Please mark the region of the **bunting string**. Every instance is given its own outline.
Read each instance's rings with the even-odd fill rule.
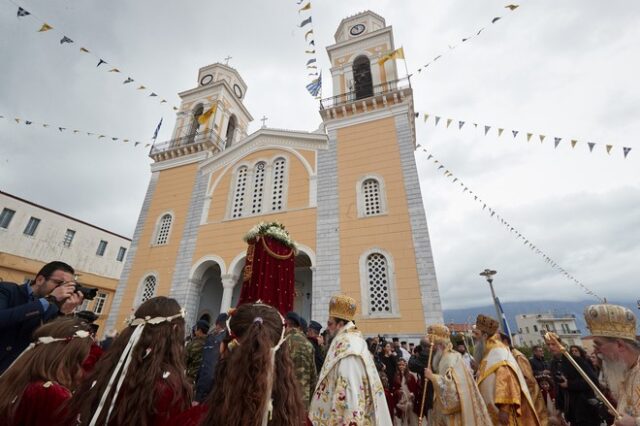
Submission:
[[[92,137],[100,140],[104,139],[105,141],[110,140],[114,142],[131,143],[131,147],[147,147],[151,146],[151,143],[145,143],[129,138],[123,138],[96,132],[89,132],[84,130],[80,130],[72,127],[45,123],[17,117],[12,119],[3,115],[0,115],[0,121],[6,121],[21,126],[45,128],[52,131],[60,133],[70,134],[78,136],[83,136]]]
[[[626,159],[633,147],[624,146],[619,147],[612,144],[598,143],[590,141],[554,136],[547,139],[547,135],[540,133],[516,130],[475,122],[471,122],[465,129],[465,130],[473,126],[473,130],[483,132],[484,136],[488,136],[491,132],[499,138],[506,132],[505,136],[516,141],[528,142],[539,141],[541,145],[547,140],[553,139],[554,150],[564,142],[564,145],[570,146],[573,151],[579,144],[587,149],[593,154],[595,148],[597,152],[603,152],[610,156],[612,152],[618,151],[622,153],[624,159]],[[447,129],[452,128],[461,131],[468,121],[451,118],[446,118],[444,122]],[[423,113],[417,112],[414,117],[419,118],[421,114],[425,125],[431,117],[433,117],[434,127],[438,127],[444,116],[435,115],[430,113]],[[452,122],[456,125],[451,126]]]
[[[299,14],[305,13],[309,15],[302,20],[298,26],[300,28],[304,31],[304,35],[306,46],[305,54],[309,55],[309,58],[306,62],[306,69],[309,77],[314,77],[309,84],[306,85],[306,89],[314,98],[319,99],[321,98],[322,86],[322,74],[319,70],[316,53],[313,20],[311,12],[312,7],[311,0],[297,0],[296,4],[301,7],[297,10]],[[306,4],[302,5],[305,1],[306,1]]]
[[[519,231],[519,229],[504,218],[498,211],[491,207],[489,203],[483,199],[430,152],[425,148],[418,144],[415,149],[421,149],[422,153],[438,172],[442,172],[442,176],[448,179],[450,183],[461,189],[470,198],[476,203],[492,218],[496,220],[513,236],[533,253],[544,259],[545,263],[582,289],[585,293],[598,299],[604,303],[604,299],[595,293],[579,280],[565,269],[545,252],[541,249],[529,238]]]
[[[135,88],[139,93],[156,100],[161,104],[168,104],[168,101],[160,96],[154,91],[141,84],[138,80],[125,73],[121,67],[117,67],[110,61],[108,61],[85,46],[81,46],[78,51],[83,55],[89,55],[94,57],[97,62],[96,68],[98,68],[102,71],[110,74],[119,75],[122,80],[122,85],[128,85]],[[18,8],[17,13],[17,18],[20,19],[24,18],[38,21],[40,26],[38,32],[58,33],[60,46],[69,45],[78,45],[74,38],[69,37],[69,36],[56,28],[37,15],[31,10],[26,10],[13,0],[7,0]],[[171,107],[175,111],[179,110],[175,105]],[[128,76],[122,79],[123,74]],[[130,84],[136,82],[136,85]]]
[[[496,16],[492,19],[490,23],[482,27],[466,37],[462,38],[460,42],[452,45],[449,45],[447,50],[440,53],[434,57],[424,65],[420,66],[416,71],[420,73],[425,70],[429,67],[434,65],[436,61],[437,61],[454,50],[458,47],[480,36],[483,31],[491,26],[507,15],[502,16]],[[517,4],[509,4],[504,7],[510,12],[513,12],[521,6]]]

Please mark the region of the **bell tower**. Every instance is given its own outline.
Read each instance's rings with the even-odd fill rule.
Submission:
[[[392,26],[386,26],[385,19],[369,10],[341,20],[335,35],[335,43],[327,48],[331,64],[333,97],[321,100],[320,113],[329,138],[329,149],[319,152],[318,163],[317,277],[314,289],[314,318],[326,318],[324,311],[332,294],[342,292],[354,297],[359,303],[357,325],[365,333],[386,333],[414,337],[424,335],[426,325],[443,322],[442,312],[425,213],[414,155],[416,147],[413,95],[409,77],[400,77],[395,59],[388,59],[395,49]]]

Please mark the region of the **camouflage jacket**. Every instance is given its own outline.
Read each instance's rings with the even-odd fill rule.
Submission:
[[[203,351],[203,347],[205,342],[206,336],[202,336],[200,337],[195,337],[187,344],[186,351],[186,373],[188,378],[194,383],[197,378],[198,372],[200,368],[202,361]]]
[[[286,333],[287,345],[294,365],[295,375],[299,383],[305,405],[308,408],[317,382],[317,372],[315,362],[314,348],[302,331],[296,328],[291,328]]]

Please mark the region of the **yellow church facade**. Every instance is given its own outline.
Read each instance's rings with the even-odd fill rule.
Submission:
[[[152,147],[152,175],[127,260],[112,305],[107,327],[118,328],[140,303],[158,294],[176,298],[187,309],[189,325],[201,318],[211,320],[237,303],[247,246],[242,238],[252,226],[265,220],[282,222],[297,243],[295,310],[307,319],[326,323],[329,297],[342,292],[358,300],[357,325],[366,334],[385,334],[415,337],[425,333],[426,325],[443,321],[426,220],[414,158],[415,142],[413,95],[408,79],[398,79],[395,60],[379,63],[380,59],[395,49],[392,30],[379,15],[369,11],[341,20],[333,45],[327,48],[331,61],[334,96],[320,102],[321,128],[311,132],[262,128],[248,135],[247,128],[252,119],[242,102],[248,88],[236,70],[218,63],[199,69],[197,88],[180,93],[182,101],[171,140]]]

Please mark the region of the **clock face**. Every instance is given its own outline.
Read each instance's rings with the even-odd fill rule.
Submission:
[[[241,88],[239,85],[235,84],[234,83],[233,89],[235,94],[238,98],[242,98],[243,93]]]
[[[210,74],[206,74],[201,78],[200,83],[202,86],[207,85],[212,82],[213,78],[214,77]]]
[[[365,25],[360,23],[361,24],[357,24],[351,27],[350,32],[350,33],[352,36],[356,36],[361,34],[363,33],[365,29]]]

